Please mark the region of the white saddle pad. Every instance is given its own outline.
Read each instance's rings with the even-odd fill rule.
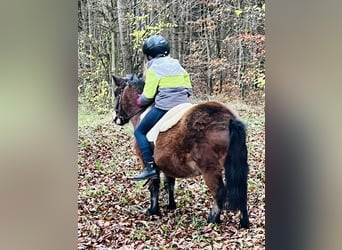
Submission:
[[[155,142],[158,136],[159,132],[162,132],[167,130],[174,126],[180,119],[187,110],[188,110],[195,105],[194,104],[188,103],[184,103],[176,106],[168,111],[155,125],[147,134],[147,140],[151,142]],[[150,109],[150,108],[140,115],[142,120],[143,118]]]

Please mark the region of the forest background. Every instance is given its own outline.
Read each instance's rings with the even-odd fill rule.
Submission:
[[[130,1],[118,0],[78,0],[78,64],[78,79],[79,101],[87,104],[97,112],[108,112],[113,107],[113,84],[112,75],[124,76],[133,73],[137,74],[143,72],[143,55],[141,49],[144,40],[152,34],[160,33],[169,40],[171,48],[171,56],[178,59],[190,74],[195,96],[201,96],[222,94],[227,95],[234,99],[239,98],[246,102],[257,104],[263,102],[265,85],[265,0],[247,0],[243,1],[235,0],[223,1],[195,0],[175,0],[171,1],[155,0],[134,0]]]

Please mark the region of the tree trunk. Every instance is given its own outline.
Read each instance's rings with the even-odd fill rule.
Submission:
[[[115,52],[115,36],[114,32],[111,32],[111,65],[110,74],[112,81],[112,89],[111,87],[112,93],[112,98],[114,98],[114,81],[112,77],[116,72],[116,67],[115,63],[116,59]]]
[[[119,33],[120,39],[120,43],[122,54],[124,72],[127,74],[131,74],[132,72],[132,57],[129,51],[129,42],[127,34],[127,25],[125,19],[125,8],[122,0],[117,0],[118,20]]]
[[[203,32],[204,32],[205,40],[207,55],[207,81],[208,81],[207,85],[210,93],[212,93],[213,89],[212,78],[212,74],[210,66],[211,54],[210,45],[210,41],[209,32],[207,27],[207,23],[205,21]],[[205,17],[203,18],[210,18],[210,14],[209,14],[207,9],[205,9],[205,13],[206,12],[203,16]]]

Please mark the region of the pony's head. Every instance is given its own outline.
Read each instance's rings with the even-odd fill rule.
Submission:
[[[138,94],[142,93],[143,89],[145,83],[141,76],[132,75],[128,75],[122,78],[121,77],[113,76],[114,81],[115,85],[114,93],[115,97],[115,104],[114,108],[116,115],[113,121],[115,123],[122,126],[129,122],[131,118],[143,112],[147,107],[140,107],[136,105],[136,101]]]

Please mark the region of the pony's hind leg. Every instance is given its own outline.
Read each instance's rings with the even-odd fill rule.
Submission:
[[[221,175],[216,175],[216,176],[211,173],[205,173],[203,175],[205,182],[209,188],[210,191],[215,198],[215,203],[214,203],[209,215],[208,220],[209,223],[219,223],[221,222],[220,217],[223,206],[225,199],[226,194],[225,193],[225,186],[223,182],[222,177]]]
[[[166,175],[165,184],[165,188],[168,193],[168,204],[167,208],[171,210],[174,209],[176,209],[176,205],[174,197],[174,196],[175,178],[167,176]]]
[[[242,228],[249,228],[249,218],[247,208],[243,208],[245,209],[241,209],[240,212],[241,212],[240,217],[240,222],[239,227]]]
[[[151,197],[151,205],[149,209],[148,210],[148,215],[155,215],[159,214],[159,192],[160,184],[160,180],[159,178],[157,179],[152,179],[150,184],[149,189]]]

